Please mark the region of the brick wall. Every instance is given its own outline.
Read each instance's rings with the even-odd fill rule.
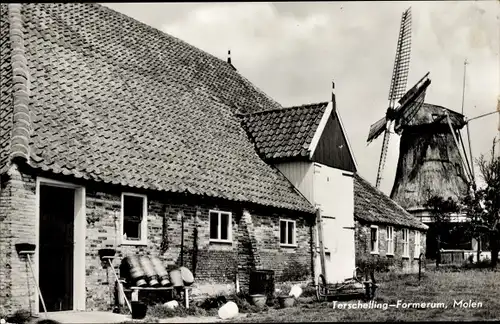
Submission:
[[[15,247],[15,243],[35,243],[35,211],[36,201],[35,197],[36,185],[34,178],[20,173],[16,165],[13,165],[2,179],[0,197],[0,303],[7,312],[21,308],[34,312],[34,296],[36,288],[31,278],[31,275],[26,258],[18,256]]]
[[[117,257],[114,261],[114,266],[118,270],[121,259],[128,254],[155,255],[160,257],[169,268],[181,264],[181,250],[184,265],[193,271],[197,283],[192,295],[205,295],[234,290],[237,273],[241,289],[247,291],[249,269],[259,267],[276,271],[276,281],[299,276],[306,277],[311,274],[311,228],[302,215],[291,212],[277,213],[276,209],[268,209],[257,206],[232,203],[227,201],[172,194],[125,189],[126,192],[146,194],[148,198],[148,246],[117,246],[122,188],[110,185],[98,185],[81,182],[86,188],[86,231],[85,254],[86,288],[86,310],[108,310],[114,301],[114,277],[110,270],[104,267],[98,256],[98,249],[109,247],[117,248]],[[29,241],[35,244],[36,198],[36,177],[24,175],[15,168],[10,171],[10,177],[3,182],[0,194],[0,228],[2,232],[0,239],[0,304],[5,305],[8,312],[21,308],[33,308],[35,290],[25,262],[15,254],[14,243]],[[209,209],[215,209],[232,212],[232,243],[219,243],[209,242]],[[296,220],[298,246],[294,248],[281,248],[279,244],[279,217]],[[184,244],[181,249],[181,236],[182,219],[184,219]],[[242,221],[244,207],[251,216],[246,222]],[[74,179],[59,178],[54,180],[78,182]],[[163,227],[168,227],[165,242]]]
[[[120,259],[129,253],[158,255],[168,266],[180,265],[181,253],[181,234],[182,220],[180,212],[184,213],[184,240],[183,257],[184,265],[193,271],[196,279],[196,287],[193,291],[193,295],[211,295],[221,292],[229,293],[235,290],[237,272],[241,290],[248,291],[249,271],[257,268],[274,270],[276,281],[287,278],[283,274],[293,277],[294,272],[311,276],[310,227],[301,216],[290,214],[279,214],[263,208],[246,208],[250,217],[245,221],[243,206],[221,201],[192,199],[168,195],[148,194],[148,247],[119,246],[117,255]],[[87,309],[101,309],[107,306],[112,298],[112,293],[100,287],[109,283],[97,257],[97,249],[113,246],[114,237],[120,209],[120,197],[121,193],[119,189],[102,191],[87,187],[87,198],[86,209],[87,219],[91,219],[87,229]],[[209,231],[209,209],[232,212],[233,243],[218,243],[210,242]],[[279,244],[279,217],[296,220],[298,247],[294,248],[281,248]],[[168,248],[164,253],[160,253],[163,231],[163,215],[167,215],[168,237]],[[196,246],[194,235],[197,228]]]
[[[418,259],[414,259],[415,239],[415,229],[409,229],[409,257],[403,257],[403,228],[401,227],[393,226],[394,250],[394,255],[387,255],[387,238],[386,225],[382,224],[373,224],[378,226],[379,236],[379,254],[375,255],[371,254],[370,241],[371,235],[370,228],[371,224],[356,220],[355,228],[355,238],[356,260],[357,266],[362,260],[375,259],[381,259],[389,264],[391,271],[413,273],[418,272]],[[421,238],[420,237],[421,252],[425,253],[425,247],[426,237],[425,232],[420,232]]]

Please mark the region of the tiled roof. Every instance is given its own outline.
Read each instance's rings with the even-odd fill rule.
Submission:
[[[10,27],[9,18],[7,14],[7,3],[0,3],[0,10],[1,14],[0,19],[0,109],[0,168],[7,164],[10,153],[11,135],[12,131],[13,109],[4,109],[4,107],[13,107],[12,85],[13,81],[13,73],[11,65],[12,49],[10,42]]]
[[[274,110],[263,111],[245,115],[242,118],[244,127],[246,128],[260,155],[266,160],[274,160],[293,157],[308,156],[309,152],[309,146],[327,106],[328,102],[311,104]]]
[[[28,68],[29,113],[31,130],[29,136],[29,163],[33,168],[85,179],[131,187],[172,192],[184,192],[314,213],[312,207],[278,171],[260,159],[235,114],[282,108],[240,75],[231,65],[180,40],[103,6],[89,3],[32,3],[23,4],[20,16],[25,53],[17,56],[12,53],[12,58],[25,57]],[[2,37],[2,79],[13,75],[13,69],[4,68],[4,37]],[[11,27],[16,5],[9,3]],[[7,102],[2,101],[2,111],[12,109]],[[2,10],[2,36],[4,33],[4,10]]]
[[[354,175],[354,215],[356,219],[375,224],[389,224],[412,228],[422,229],[424,230],[428,228],[426,225],[421,222],[414,216],[410,214],[404,209],[382,192],[373,186],[367,181],[357,174]]]

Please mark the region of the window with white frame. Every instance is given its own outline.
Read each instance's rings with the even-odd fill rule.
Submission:
[[[128,193],[122,193],[121,202],[121,226],[122,244],[147,244],[147,197],[143,195]]]
[[[280,245],[285,246],[295,246],[296,244],[296,222],[292,220],[280,220]]]
[[[210,238],[210,241],[219,242],[232,242],[232,214],[229,212],[211,210],[209,213]]]
[[[394,228],[391,226],[387,226],[386,228],[386,232],[387,250],[387,254],[390,255],[394,255]]]
[[[415,231],[415,235],[414,250],[414,258],[419,258],[421,251],[421,234],[419,231]]]
[[[403,242],[403,257],[409,257],[409,231],[408,229],[404,229],[402,230],[403,238],[402,236]]]
[[[376,254],[380,253],[379,252],[379,237],[378,226],[374,225],[372,225],[370,229],[370,245],[371,253]]]

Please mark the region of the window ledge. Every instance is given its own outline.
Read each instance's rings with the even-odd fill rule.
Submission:
[[[147,246],[147,241],[143,240],[138,241],[130,240],[122,240],[120,245],[131,246]]]
[[[373,251],[371,252],[370,253],[370,254],[375,255],[379,255],[379,252],[377,251]]]
[[[386,253],[386,256],[394,257],[394,253]]]
[[[411,257],[408,255],[403,255],[402,258],[404,259],[408,259]]]
[[[280,244],[280,247],[289,248],[296,248],[297,246],[297,244]]]
[[[210,239],[209,242],[212,243],[217,243],[228,244],[232,244],[233,242],[234,241],[228,240],[214,239]]]

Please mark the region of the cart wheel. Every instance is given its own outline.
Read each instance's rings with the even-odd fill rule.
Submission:
[[[358,267],[356,267],[353,274],[353,278],[360,282],[362,282],[364,280],[363,277],[362,269]]]
[[[318,283],[316,289],[316,296],[318,301],[321,302],[325,301],[326,299],[326,295],[327,289],[325,277],[321,274],[320,274],[318,278]]]
[[[376,292],[377,288],[377,284],[376,283],[372,283],[371,288],[371,299],[374,299],[375,297]]]
[[[318,302],[322,302],[326,301],[326,297],[324,289],[323,289],[319,284],[316,289],[316,295]]]

